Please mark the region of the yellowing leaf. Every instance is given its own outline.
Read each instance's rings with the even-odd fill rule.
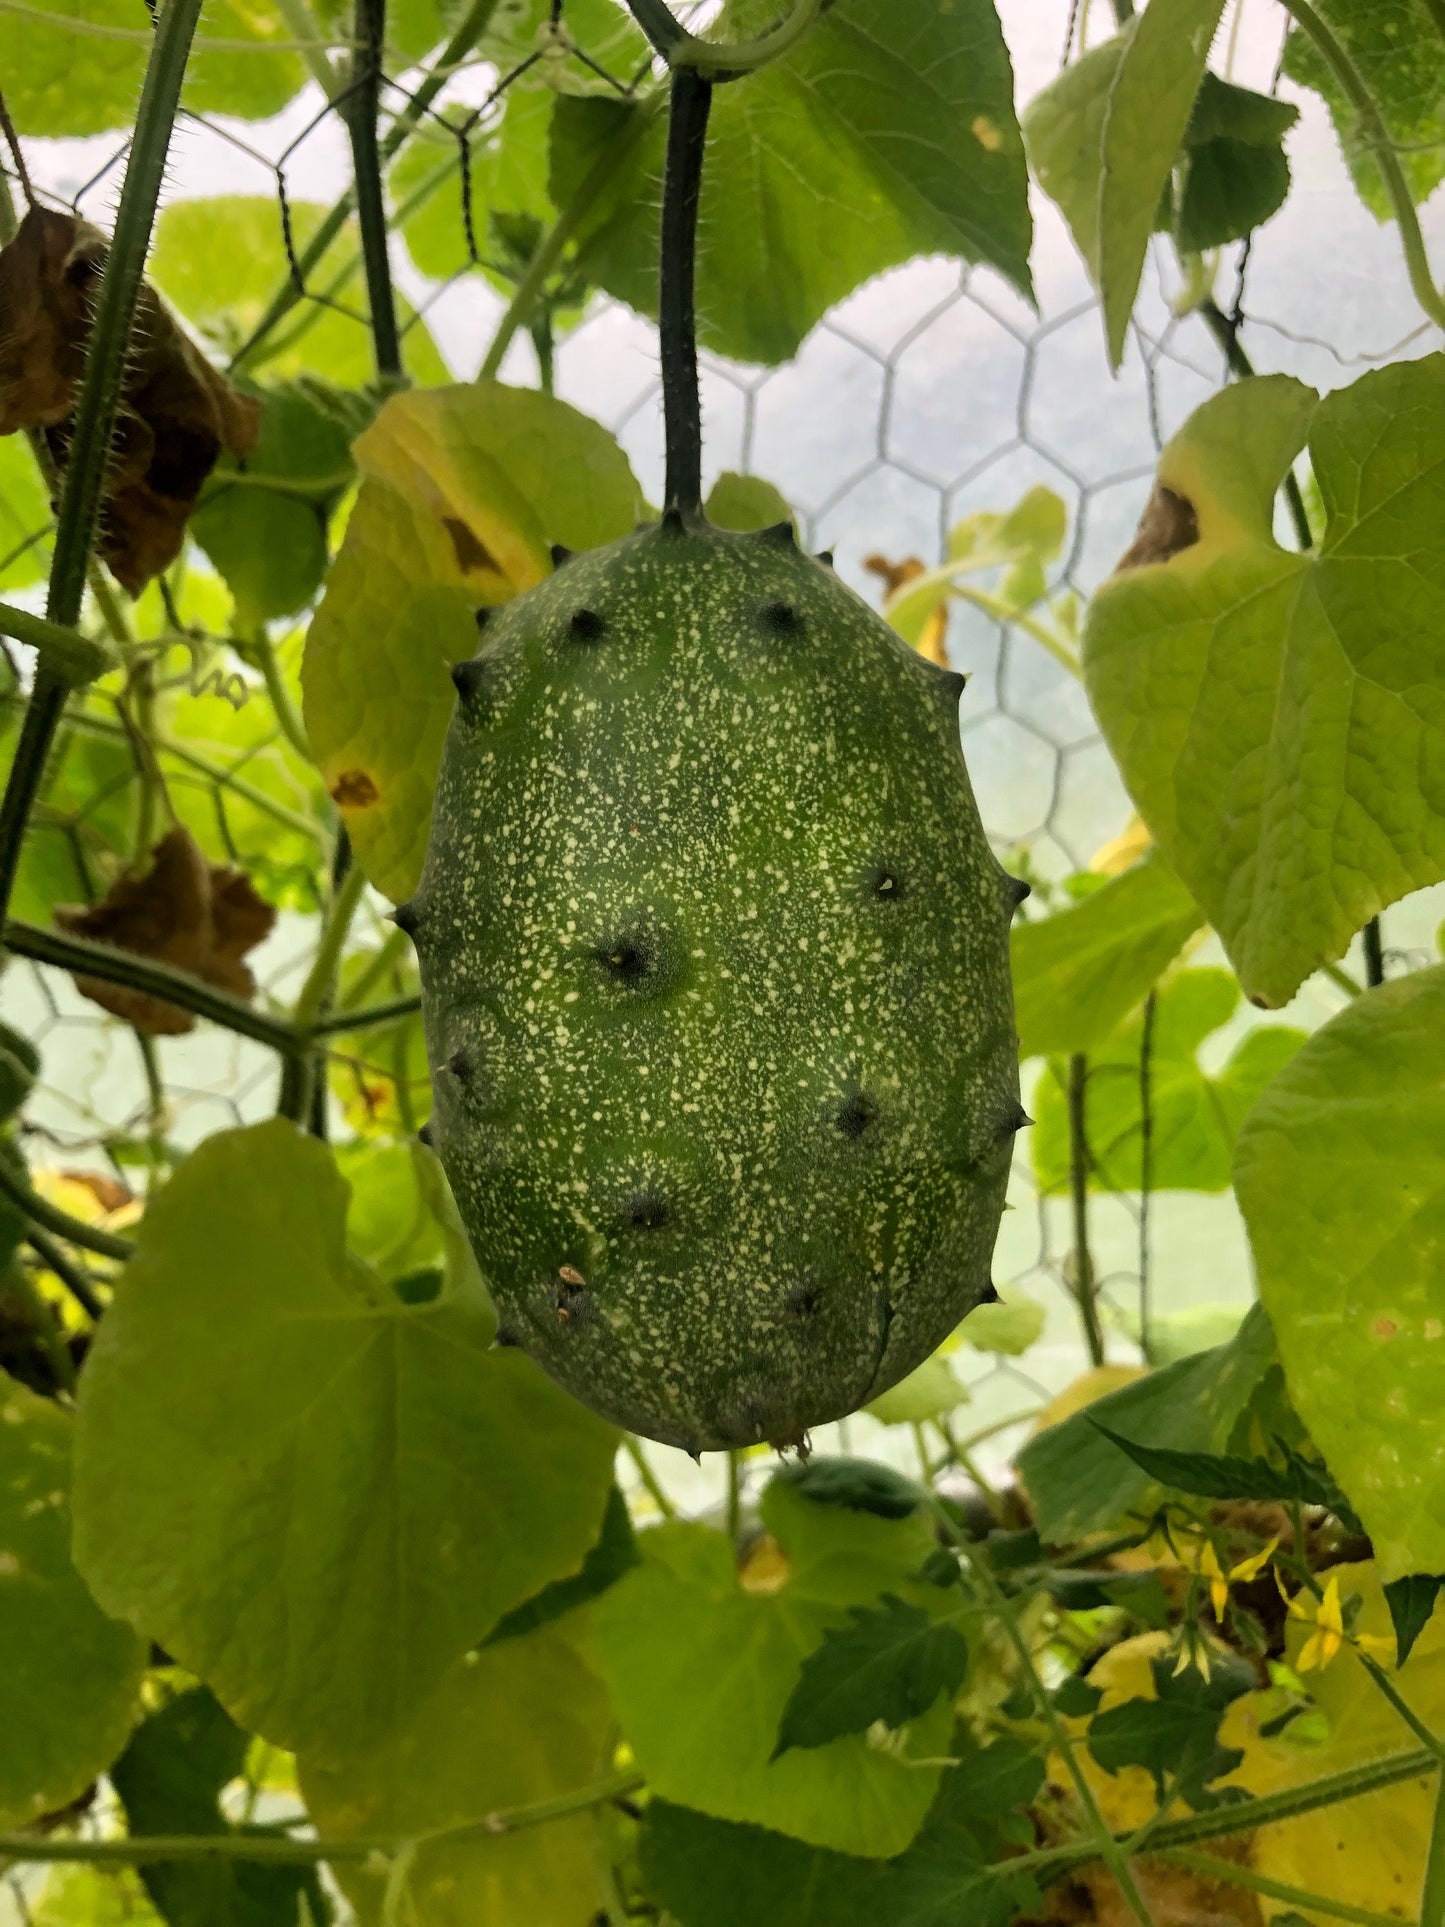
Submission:
[[[483,382],[394,396],[354,446],[364,480],[307,641],[302,676],[307,736],[369,880],[396,901],[412,892],[421,871],[436,772],[455,697],[447,666],[475,653],[477,607],[495,605],[540,581],[550,570],[549,544],[583,550],[630,532],[643,505],[625,456],[605,430],[570,407],[539,393]]]

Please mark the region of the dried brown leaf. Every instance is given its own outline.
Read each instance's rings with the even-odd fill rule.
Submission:
[[[62,930],[173,966],[247,1001],[254,997],[255,979],[242,958],[270,933],[276,912],[258,896],[245,872],[209,864],[186,828],[177,826],[155,847],[151,868],[141,877],[120,877],[102,900],[89,908],[56,907],[55,917]],[[77,975],[76,986],[101,1007],[154,1035],[180,1035],[194,1028],[194,1016],[175,1005],[130,988]]]
[[[124,587],[134,595],[176,557],[201,486],[224,448],[239,459],[253,449],[260,427],[260,402],[233,389],[187,336],[149,283],[141,284],[111,456],[97,550]],[[58,466],[64,466],[84,360],[92,307],[109,246],[105,235],[75,215],[34,206],[0,256],[0,435],[31,427],[43,431]]]
[[[909,583],[926,573],[926,565],[918,557],[910,557],[896,563],[879,553],[873,553],[864,558],[864,568],[881,579],[884,585],[885,599],[890,599]],[[948,617],[947,600],[945,595],[929,616],[915,645],[919,653],[943,669],[949,668],[945,644]]]

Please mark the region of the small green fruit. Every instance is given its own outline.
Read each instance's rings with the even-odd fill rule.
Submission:
[[[580,556],[490,618],[480,655],[457,669],[458,705],[442,762],[422,889],[397,915],[416,941],[436,1096],[432,1135],[497,1306],[502,1331],[584,1402],[628,1429],[694,1451],[800,1439],[902,1379],[990,1289],[989,1268],[1020,1111],[1007,930],[1021,887],[1001,870],[983,834],[960,749],[956,709],[962,680],[927,663],[782,529],[741,536],[672,516],[624,541]]]

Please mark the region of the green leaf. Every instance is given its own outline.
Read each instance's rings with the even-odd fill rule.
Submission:
[[[76,1558],[100,1600],[141,1627],[211,1687],[236,1720],[281,1745],[334,1754],[373,1745],[407,1719],[456,1659],[539,1587],[578,1569],[597,1535],[610,1483],[614,1434],[552,1387],[518,1352],[489,1350],[495,1319],[480,1293],[457,1284],[438,1301],[410,1308],[344,1247],[347,1189],[326,1146],[279,1120],[207,1139],[151,1203],[82,1377],[77,1455]]]
[[[960,1341],[983,1353],[1015,1357],[1027,1352],[1042,1334],[1047,1315],[1043,1305],[1023,1293],[1010,1289],[1009,1295],[996,1303],[980,1305],[968,1314],[957,1330]]]
[[[1237,982],[1227,970],[1204,969],[1176,972],[1157,992],[1149,1049],[1150,1114],[1150,1186],[1158,1190],[1224,1191],[1230,1184],[1234,1143],[1240,1125],[1269,1080],[1305,1041],[1306,1032],[1275,1025],[1254,1029],[1239,1042],[1216,1077],[1205,1072],[1196,1055],[1207,1039],[1233,1016],[1241,999]],[[1103,1192],[1135,1191],[1144,1187],[1141,1079],[1145,1021],[1139,1015],[1089,1058],[1084,1104],[1090,1187]],[[1037,1127],[1029,1139],[1037,1187],[1044,1193],[1066,1192],[1071,1181],[1067,1062],[1055,1060],[1033,1095]]]
[[[329,522],[355,475],[349,445],[374,413],[375,397],[350,395],[310,377],[265,391],[259,441],[243,467],[226,455],[209,478],[188,530],[225,580],[235,600],[237,622],[244,630],[303,609],[319,589],[327,567]]]
[[[568,39],[596,66],[590,66],[575,54],[549,53],[535,70],[522,77],[522,84],[550,94],[614,96],[617,90],[614,82],[631,83],[651,59],[648,43],[627,12],[610,0],[567,0],[564,22]],[[537,53],[543,29],[552,18],[552,0],[501,0],[480,43],[480,50],[505,74]],[[595,70],[603,67],[611,80]]]
[[[447,665],[475,653],[477,605],[494,605],[542,580],[551,568],[550,543],[585,550],[630,533],[644,505],[625,456],[607,431],[574,409],[541,393],[481,382],[394,397],[353,450],[365,479],[307,640],[302,679],[308,739],[370,881],[396,901],[410,894],[421,873],[437,766],[455,700]]]
[[[1286,376],[1235,383],[1198,409],[1163,453],[1152,511],[1176,531],[1169,556],[1116,574],[1092,599],[1083,660],[1090,700],[1135,801],[1166,859],[1196,896],[1222,940],[1247,995],[1262,1005],[1285,1004],[1312,970],[1342,955],[1358,928],[1394,900],[1445,876],[1445,717],[1419,693],[1445,676],[1445,601],[1440,530],[1445,526],[1445,354],[1376,371],[1324,398]],[[1321,547],[1306,555],[1280,549],[1271,531],[1275,490],[1307,439],[1328,519]]]
[[[388,1869],[348,1863],[335,1870],[364,1927],[411,1920],[442,1927],[592,1927],[605,1903],[598,1882],[594,1815],[588,1811],[508,1834],[491,1834],[483,1823],[490,1813],[580,1790],[606,1771],[611,1714],[604,1691],[579,1651],[575,1625],[560,1621],[531,1634],[468,1654],[412,1712],[405,1730],[380,1747],[332,1763],[301,1754],[297,1766],[307,1809],[325,1836],[413,1838],[447,1828],[469,1828],[465,1838],[420,1846],[406,1876],[399,1914],[385,1903]]]
[[[1397,158],[1414,201],[1423,202],[1445,176],[1445,101],[1439,21],[1428,0],[1370,0],[1367,6],[1352,0],[1315,0],[1315,6],[1368,86],[1395,144]],[[1287,39],[1283,70],[1289,78],[1320,93],[1327,102],[1342,149],[1362,198],[1379,219],[1388,219],[1391,207],[1374,159],[1363,142],[1358,117],[1338,79],[1312,42],[1295,26]]]
[[[536,1595],[503,1617],[483,1643],[488,1645],[525,1635],[596,1599],[638,1563],[640,1558],[625,1499],[616,1485],[609,1494],[600,1537],[589,1551],[579,1573],[553,1582]]]
[[[930,0],[892,0],[885,23],[871,0],[838,0],[788,56],[736,85],[717,90],[709,130],[698,252],[700,338],[706,346],[741,359],[771,363],[788,360],[824,313],[866,279],[915,255],[937,253],[990,263],[1030,295],[1026,171],[1014,114],[1009,58],[991,0],[957,0],[945,10]],[[554,121],[551,194],[562,207],[610,146],[618,166],[582,236],[578,262],[587,276],[643,313],[656,314],[657,219],[666,127],[649,109],[601,100],[561,100]],[[739,38],[768,22],[733,2],[717,21],[720,36]]]
[[[58,1406],[0,1375],[0,1651],[7,1656],[0,1670],[0,1826],[27,1824],[70,1803],[108,1766],[124,1742],[135,1714],[147,1649],[130,1629],[103,1615],[70,1562],[71,1419]]]
[[[152,1910],[135,1869],[82,1865],[54,1868],[39,1895],[29,1901],[30,1927],[157,1927],[163,1918]]]
[[[895,1385],[863,1408],[869,1415],[885,1424],[919,1424],[945,1415],[970,1398],[969,1391],[956,1376],[944,1355],[936,1352]]]
[[[930,1927],[1006,1927],[1030,1898],[997,1862],[1009,1842],[1008,1822],[1036,1799],[1044,1779],[1043,1759],[1017,1739],[1004,1738],[982,1748],[960,1731],[951,1746],[961,1763],[945,1781],[924,1829],[905,1854],[883,1862],[814,1847],[757,1826],[722,1821],[654,1797],[649,1803],[640,1841],[641,1866],[648,1893],[685,1927],[740,1927],[741,1923],[766,1923],[766,1927]]]
[[[547,186],[549,143],[555,96],[545,87],[524,84],[514,84],[503,97],[501,115],[469,133],[470,230],[483,264],[506,262],[505,223],[526,217],[540,228],[555,217]],[[399,224],[411,257],[422,273],[444,280],[472,266],[460,163],[460,134],[428,120],[412,137],[390,171],[391,198],[401,207],[417,194],[417,207]],[[487,275],[494,285],[510,290],[516,275],[493,270]],[[440,174],[441,185],[421,199],[422,188]]]
[[[1288,161],[1281,149],[1224,138],[1201,143],[1190,151],[1184,168],[1182,193],[1175,221],[1175,237],[1181,250],[1199,252],[1245,237],[1276,213],[1288,196],[1291,176]]]
[[[807,1658],[782,1714],[773,1759],[793,1748],[817,1748],[845,1734],[864,1733],[878,1721],[896,1730],[928,1711],[943,1696],[956,1694],[968,1670],[968,1645],[953,1627],[937,1623],[926,1612],[887,1592],[877,1607],[850,1607],[850,1625],[826,1631],[822,1644]]]
[[[1155,1696],[1130,1698],[1094,1716],[1088,1730],[1088,1748],[1097,1764],[1110,1774],[1128,1766],[1141,1766],[1152,1774],[1161,1804],[1169,1784],[1196,1811],[1220,1804],[1224,1798],[1245,1798],[1240,1788],[1211,1794],[1209,1783],[1239,1767],[1244,1753],[1218,1744],[1221,1715],[1232,1702],[1257,1687],[1255,1668],[1245,1659],[1225,1650],[1211,1649],[1208,1679],[1192,1664],[1179,1671],[1173,1654],[1150,1660]]]
[[[91,135],[132,126],[151,36],[124,0],[69,0],[7,16],[5,99],[18,132],[46,137]],[[307,74],[298,53],[268,50],[268,44],[293,38],[280,11],[261,0],[207,0],[188,69],[182,104],[196,112],[260,121],[278,113],[300,89]],[[208,42],[231,42],[229,46],[208,47]]]
[[[947,561],[912,578],[888,599],[885,612],[892,627],[916,648],[930,620],[947,599],[955,584],[970,576],[1002,569],[1008,570],[997,592],[999,600],[1012,609],[1025,608],[1046,593],[1045,566],[1057,559],[1067,529],[1067,509],[1061,498],[1049,488],[1036,484],[1006,513],[979,511],[964,518],[950,531]]]
[[[1037,1434],[1020,1452],[1017,1465],[1033,1504],[1038,1533],[1048,1544],[1063,1545],[1115,1526],[1128,1514],[1148,1514],[1161,1489],[1147,1474],[1112,1445],[1094,1419],[1130,1438],[1147,1438],[1151,1445],[1189,1452],[1221,1451],[1274,1356],[1274,1342],[1265,1313],[1256,1305],[1231,1343],[1180,1360],[1125,1386],[1068,1419]]]
[[[1437,1501],[1445,1460],[1439,1413],[1445,1394],[1445,1331],[1440,1302],[1440,1251],[1445,1229],[1445,966],[1433,966],[1362,995],[1316,1033],[1269,1087],[1240,1134],[1234,1181],[1252,1244],[1262,1298],[1276,1331],[1290,1395],[1307,1428],[1365,1524],[1384,1581],[1445,1569],[1445,1523]]]
[[[1087,53],[1033,100],[1022,119],[1031,164],[1043,190],[1060,206],[1101,297],[1111,367],[1119,367],[1149,242],[1201,82],[1224,0],[1155,0],[1115,39]]]
[[[926,1495],[916,1483],[890,1467],[878,1462],[839,1457],[814,1457],[804,1462],[781,1466],[774,1480],[792,1486],[814,1503],[870,1513],[883,1519],[902,1520],[926,1503]]]
[[[109,1773],[132,1835],[227,1836],[235,1831],[221,1811],[220,1796],[227,1785],[243,1773],[250,1742],[206,1688],[197,1687],[177,1695],[142,1723]],[[161,1916],[177,1927],[307,1927],[333,1918],[314,1868],[257,1865],[240,1860],[219,1859],[209,1863],[159,1863],[140,1869],[145,1888]]]
[[[52,515],[39,470],[23,435],[15,434],[0,439],[0,590],[10,591],[42,581],[48,572]]]
[[[247,341],[277,291],[291,274],[278,199],[273,196],[220,196],[173,202],[158,217],[148,271],[151,280],[219,356],[230,357]],[[328,301],[303,301],[245,368],[253,376],[264,365],[268,380],[278,381],[311,372],[344,389],[360,389],[375,377],[374,348],[365,317],[359,234],[354,222],[347,223],[308,276],[308,290]],[[424,323],[413,319],[415,310],[400,296],[397,303],[406,369],[413,381],[430,385],[450,378]],[[287,206],[295,251],[303,250],[328,211],[321,204],[292,200]]]
[[[718,527],[740,531],[753,531],[796,521],[793,511],[779,490],[761,477],[724,471],[714,484],[705,504],[705,514]]]
[[[1012,934],[1012,962],[1021,1058],[1092,1051],[1103,1043],[1145,995],[1202,925],[1205,917],[1189,894],[1164,864],[1152,855],[1070,907],[1047,918],[1016,924]]]
[[[657,1796],[725,1818],[771,1826],[817,1845],[881,1856],[899,1853],[919,1830],[938,1783],[938,1769],[909,1764],[853,1735],[772,1759],[779,1726],[802,1663],[852,1606],[867,1605],[887,1591],[941,1616],[948,1596],[912,1579],[933,1544],[926,1517],[891,1520],[805,1498],[796,1483],[774,1478],[762,1499],[762,1521],[782,1550],[757,1581],[736,1570],[731,1543],[711,1529],[668,1523],[643,1536],[643,1564],[602,1597],[593,1611],[597,1660],[642,1773]],[[946,1752],[952,1711],[940,1702],[908,1726],[907,1753],[920,1761]]]
[[[1396,1667],[1403,1667],[1420,1634],[1431,1618],[1440,1589],[1445,1585],[1445,1574],[1411,1574],[1398,1579],[1383,1587],[1397,1642]]]
[[[1185,147],[1193,149],[1224,139],[1261,147],[1278,147],[1300,116],[1298,108],[1288,101],[1231,83],[1210,72],[1204,74],[1191,112],[1184,138]]]
[[[1288,1450],[1285,1464],[1280,1467],[1265,1459],[1163,1448],[1121,1435],[1104,1422],[1095,1408],[1087,1414],[1097,1429],[1161,1486],[1195,1496],[1226,1500],[1248,1499],[1299,1503],[1329,1509],[1353,1531],[1359,1525],[1327,1471]]]

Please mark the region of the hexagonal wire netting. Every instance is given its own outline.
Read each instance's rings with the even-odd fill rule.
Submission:
[[[1263,370],[1286,370],[1325,388],[1351,379],[1367,364],[1435,345],[1413,311],[1393,229],[1378,226],[1357,202],[1320,102],[1286,86],[1302,115],[1288,142],[1296,188],[1282,214],[1216,263],[1216,322],[1173,313],[1179,266],[1157,241],[1121,375],[1108,376],[1096,303],[1057,213],[1035,194],[1037,312],[991,272],[929,258],[882,275],[840,304],[782,368],[750,368],[703,355],[707,471],[752,471],[775,483],[795,506],[812,544],[834,548],[842,577],[876,601],[882,585],[866,558],[937,560],[960,516],[1008,508],[1037,483],[1062,497],[1069,531],[1038,614],[1100,582],[1129,543],[1162,441],[1226,376],[1220,320]],[[963,741],[985,822],[1002,856],[1048,885],[1081,868],[1128,824],[1130,807],[1077,678],[1027,630],[959,602],[949,614],[948,658],[972,676],[962,706]],[[46,1080],[27,1125],[56,1163],[100,1163],[112,1138],[137,1130],[149,1107],[131,1033],[87,1004],[61,974],[23,965],[5,979],[3,1012],[43,1044]],[[331,200],[349,185],[348,149],[336,109],[312,88],[261,127],[184,115],[172,146],[171,200],[218,192],[270,194],[299,293],[366,328],[359,295],[309,278],[295,238],[297,204]],[[1090,1236],[1116,1358],[1138,1357],[1126,1333],[1151,1248],[1153,1301],[1164,1310],[1250,1295],[1248,1255],[1230,1195],[1117,1193],[1092,1200]],[[1069,1289],[1073,1229],[1064,1200],[1037,1195],[1025,1139],[998,1254],[998,1282],[1044,1300],[1048,1327],[1023,1367],[961,1351],[974,1405],[965,1429],[996,1469],[1019,1431],[999,1422],[1035,1406],[1079,1368],[1082,1352]],[[503,302],[477,270],[481,223],[468,195],[474,151],[487,140],[510,77],[476,61],[462,65],[427,107],[427,119],[457,143],[456,221],[463,264],[445,280],[427,280],[394,241],[395,279],[460,379],[474,372]],[[600,295],[556,348],[555,392],[614,429],[653,499],[661,486],[660,393],[653,326]],[[185,1143],[270,1110],[275,1064],[259,1046],[201,1031],[156,1046],[174,1140]],[[1067,32],[1077,48],[1113,30],[1105,8],[1058,0],[1003,0],[1001,10],[1024,101],[1057,71]],[[125,148],[103,141],[27,142],[31,175],[45,196],[104,221]],[[1285,16],[1270,0],[1234,0],[1220,48],[1235,79],[1276,87]],[[287,913],[258,957],[264,995],[284,999],[307,962],[310,921]],[[1317,981],[1284,1013],[1238,1015],[1204,1046],[1206,1067],[1219,1064],[1247,1021],[1319,1022],[1339,1000]],[[1387,919],[1387,942],[1397,952],[1426,943],[1440,908],[1434,891]],[[686,1506],[715,1500],[719,1474],[661,1452],[666,1477]],[[888,1456],[912,1445],[862,1419],[842,1437]],[[503,378],[533,385],[539,368],[524,334],[503,362]],[[415,100],[417,73],[388,79],[382,95],[386,122]]]

